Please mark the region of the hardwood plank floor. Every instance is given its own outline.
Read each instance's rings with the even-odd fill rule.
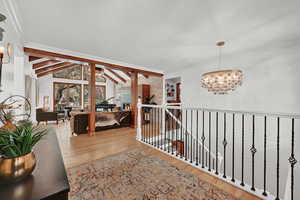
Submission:
[[[135,138],[136,133],[135,129],[129,128],[114,129],[100,132],[93,136],[88,136],[87,134],[78,136],[72,136],[71,133],[69,123],[65,122],[55,126],[64,161],[66,168],[70,168],[76,166],[95,160],[99,159],[126,151],[130,149],[140,147],[161,158],[191,173],[225,191],[242,200],[253,200],[260,199],[256,197],[213,176],[207,173],[193,167],[152,148],[139,142]]]

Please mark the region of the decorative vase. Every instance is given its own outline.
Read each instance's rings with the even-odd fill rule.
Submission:
[[[10,183],[19,181],[23,179],[32,173],[36,165],[36,159],[35,154],[32,152],[25,155],[19,157],[13,158],[0,158],[0,183]]]

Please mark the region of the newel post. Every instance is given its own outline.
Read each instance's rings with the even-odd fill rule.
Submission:
[[[137,133],[136,138],[137,140],[141,140],[142,138],[142,132],[141,134],[142,130],[141,132],[142,128],[141,129],[142,125],[142,114],[141,112],[142,108],[141,110],[142,105],[141,98],[138,99],[137,107],[138,111],[137,112]]]

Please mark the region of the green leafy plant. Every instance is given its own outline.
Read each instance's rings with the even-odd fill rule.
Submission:
[[[14,158],[25,155],[31,152],[33,148],[47,133],[47,129],[43,129],[39,127],[35,127],[29,124],[25,124],[27,125],[17,125],[15,129],[13,130],[0,129],[0,156],[3,158]]]
[[[158,103],[154,102],[153,98],[154,100],[155,95],[153,95],[149,97],[145,97],[144,100],[144,104],[157,105],[157,104]],[[150,112],[152,108],[148,107],[146,107],[145,106],[144,111],[148,113]]]
[[[155,96],[156,95],[153,95],[149,97],[145,97],[144,100],[145,104],[147,104],[158,105],[153,101]]]

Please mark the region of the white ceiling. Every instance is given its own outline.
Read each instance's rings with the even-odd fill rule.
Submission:
[[[115,60],[169,72],[178,69],[194,66],[209,59],[216,58],[216,52],[215,41],[223,40],[227,42],[224,50],[225,54],[255,50],[255,59],[259,59],[262,54],[270,49],[274,52],[293,49],[300,46],[300,0],[294,0],[177,0],[87,0],[16,0],[20,10],[26,41],[33,42]]]

